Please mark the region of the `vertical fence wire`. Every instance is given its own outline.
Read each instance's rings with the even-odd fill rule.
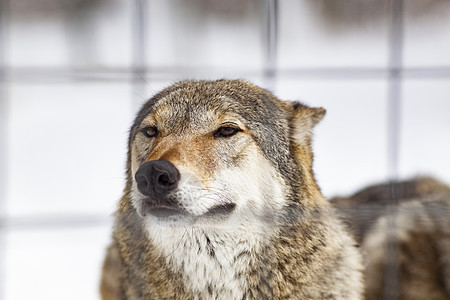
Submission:
[[[403,0],[390,0],[389,13],[389,80],[388,103],[388,157],[389,179],[394,181],[398,179],[398,169],[399,163],[398,159],[399,155],[400,137],[401,106],[402,72],[403,40]]]
[[[135,73],[141,74],[145,72],[146,68],[147,46],[146,48],[147,40],[147,31],[148,9],[148,0],[135,0],[134,10],[134,14],[133,35],[133,69]]]
[[[278,24],[278,0],[265,0],[263,10],[263,23],[264,57],[263,68],[264,84],[266,88],[273,90],[275,85],[276,70],[277,48],[278,36],[277,38]]]
[[[403,41],[403,0],[389,0],[389,58],[388,93],[387,97],[388,105],[388,127],[387,125],[388,133],[388,173],[390,184],[389,194],[388,215],[389,228],[387,234],[388,239],[386,252],[387,254],[384,280],[383,285],[383,299],[390,300],[398,299],[398,294],[400,278],[399,267],[399,247],[396,235],[396,208],[398,204],[398,188],[395,184],[399,176],[399,158],[401,131],[402,71]]]
[[[147,57],[148,53],[147,40],[148,16],[148,0],[134,0],[133,31],[133,38],[132,45],[133,49],[132,56],[132,68],[133,72],[131,77],[132,91],[131,99],[132,108],[135,109],[139,106],[141,99],[135,95],[145,95],[146,85],[147,83],[145,79],[147,71]]]
[[[5,222],[6,212],[5,214],[6,206],[8,161],[7,157],[8,145],[8,101],[6,93],[6,69],[5,56],[6,46],[5,48],[6,38],[7,20],[8,16],[7,13],[9,5],[8,0],[0,0],[0,300],[5,299],[5,290],[6,286],[5,282],[6,276],[6,226]]]

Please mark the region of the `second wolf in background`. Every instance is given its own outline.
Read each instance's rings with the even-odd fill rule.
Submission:
[[[331,203],[337,208],[346,222],[355,234],[357,240],[360,245],[366,267],[365,272],[365,290],[366,298],[370,300],[383,299],[415,300],[419,299],[436,300],[445,300],[450,299],[450,188],[433,178],[422,177],[404,181],[380,184],[367,187],[349,197],[339,197],[331,199]]]

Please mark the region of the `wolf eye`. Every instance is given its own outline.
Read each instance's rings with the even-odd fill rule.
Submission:
[[[220,127],[214,134],[215,137],[230,137],[241,131],[241,129],[233,127],[227,126],[223,126],[225,127]]]
[[[157,128],[152,126],[147,126],[149,127],[146,127],[141,130],[144,135],[149,138],[152,138],[157,136],[158,134],[158,130]]]

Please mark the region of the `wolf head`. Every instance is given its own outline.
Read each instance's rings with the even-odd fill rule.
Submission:
[[[263,218],[268,221],[287,217],[294,207],[296,211],[317,205],[323,198],[315,182],[312,170],[312,156],[311,145],[312,129],[324,116],[325,110],[321,108],[311,108],[296,102],[282,101],[266,90],[243,81],[220,80],[216,81],[186,81],[175,84],[154,96],[142,107],[131,129],[129,141],[127,186],[132,204],[140,217],[163,224],[219,225],[248,218]]]

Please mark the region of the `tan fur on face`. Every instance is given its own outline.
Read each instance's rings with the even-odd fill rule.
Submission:
[[[141,138],[133,147],[134,151],[144,156],[145,151],[150,152],[145,161],[158,160],[165,160],[169,161],[184,171],[195,174],[201,179],[203,184],[207,186],[217,172],[218,168],[223,167],[221,155],[234,154],[216,150],[220,147],[216,138],[214,138],[214,132],[219,128],[229,123],[235,123],[242,131],[241,135],[247,135],[246,141],[242,138],[238,140],[237,148],[231,150],[238,155],[242,150],[251,140],[244,125],[233,115],[225,113],[219,113],[210,111],[204,112],[205,116],[202,125],[196,123],[186,124],[187,128],[180,132],[173,133],[170,128],[163,128],[164,124],[163,120],[170,118],[172,114],[169,111],[169,107],[164,105],[158,105],[154,114],[148,116],[142,123],[141,128],[148,126],[156,126],[160,132],[158,136],[151,143],[151,147],[148,146],[149,141]],[[135,172],[139,166],[136,161],[133,165],[133,171]]]
[[[217,161],[214,156],[214,151],[215,142],[212,136],[202,135],[204,136],[190,137],[168,137],[155,142],[155,146],[146,161],[157,160],[165,160],[169,161],[182,170],[188,170],[192,173],[196,174],[205,183],[212,178],[216,171],[217,167]],[[199,162],[194,164],[191,162]]]

